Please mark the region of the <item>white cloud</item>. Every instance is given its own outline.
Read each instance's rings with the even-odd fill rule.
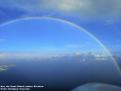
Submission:
[[[70,12],[77,11],[81,9],[86,9],[88,5],[88,8],[90,6],[90,2],[87,2],[87,0],[50,0],[50,2],[47,0],[45,0],[43,3],[44,7],[45,5],[47,9],[48,7],[48,9],[51,8],[59,10],[63,11],[61,12],[67,11],[65,12]],[[48,4],[48,2],[49,2],[49,3]],[[85,8],[85,6],[86,6],[86,7]]]
[[[32,52],[0,52],[0,60],[4,59],[2,60],[16,59],[20,59],[18,60],[23,59],[32,59],[30,60],[35,59],[48,59],[49,58],[63,56],[59,54],[42,53]]]
[[[88,17],[89,19],[96,18],[102,18],[106,19],[109,18],[109,19],[111,18],[116,19],[120,19],[121,17],[121,0],[28,0],[30,1],[26,0],[1,0],[0,2],[0,6],[5,7],[12,8],[16,8],[25,10],[25,11],[29,13],[27,15],[29,16],[29,14],[32,15],[36,15],[37,13],[46,12],[51,12],[49,13],[55,12],[56,15],[56,13],[63,14],[66,16],[70,16],[70,15],[75,17],[79,16],[77,17],[83,18],[85,17],[86,18]]]

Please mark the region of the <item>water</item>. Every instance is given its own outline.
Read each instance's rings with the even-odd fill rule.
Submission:
[[[95,82],[99,82],[111,84],[121,86],[121,80],[120,76],[113,63],[109,60],[90,60],[86,61],[76,60],[69,60],[63,59],[51,60],[53,59],[47,60],[40,60],[36,59],[38,60],[4,60],[0,63],[16,65],[15,66],[8,68],[8,70],[1,72],[0,73],[0,85],[41,85],[46,87],[42,88],[41,87],[42,91],[52,91],[50,90],[57,91],[69,91],[74,88],[84,84],[86,83]]]

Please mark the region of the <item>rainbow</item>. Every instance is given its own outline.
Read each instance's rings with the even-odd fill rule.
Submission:
[[[45,16],[41,16],[43,17],[29,17],[17,19],[4,23],[1,24],[0,27],[2,27],[9,24],[23,20],[37,19],[45,19],[54,20],[59,22],[68,24],[74,27],[83,32],[89,36],[97,42],[104,50],[107,54],[108,55],[110,56],[112,60],[111,60],[115,66],[120,75],[121,75],[121,71],[119,66],[115,59],[112,55],[111,53],[101,41],[88,31],[85,29],[81,27],[76,24],[66,20],[58,18],[51,17]]]

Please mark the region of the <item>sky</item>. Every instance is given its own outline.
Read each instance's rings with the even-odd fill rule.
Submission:
[[[76,29],[74,29],[67,26],[66,28],[65,25],[61,24],[61,25],[55,22],[46,20],[40,20],[34,19],[36,20],[31,20],[25,21],[27,20],[19,21],[16,23],[9,24],[4,26],[5,27],[1,27],[1,31],[0,34],[1,38],[5,39],[6,40],[2,43],[0,44],[3,44],[3,47],[1,47],[1,51],[3,48],[3,52],[4,50],[9,51],[36,51],[34,50],[38,51],[44,49],[43,47],[46,47],[50,49],[49,47],[54,47],[54,49],[60,46],[62,46],[68,42],[74,44],[79,42],[79,41],[78,37],[76,38],[75,36],[73,37],[73,33],[75,33],[74,35],[78,35],[78,33],[72,31]],[[69,37],[71,36],[67,33],[70,33],[72,37]],[[68,41],[65,40],[67,39]],[[77,38],[78,40],[76,40]],[[73,41],[74,40],[76,41]],[[35,48],[32,48],[33,47]]]
[[[23,56],[25,57],[26,56],[28,57],[33,55],[34,56],[39,56],[39,54],[47,56],[47,55],[51,56],[55,55],[74,54],[76,55],[78,52],[78,54],[92,52],[90,53],[95,53],[100,52],[100,53],[104,52],[104,54],[108,55],[102,45],[100,45],[96,39],[88,34],[83,28],[79,28],[72,24],[67,22],[52,18],[48,18],[44,17],[46,18],[34,18],[18,20],[4,25],[0,27],[0,39],[1,37],[0,50],[1,56],[0,58],[8,56],[7,57],[14,55],[15,56],[21,55],[20,56],[24,55]]]
[[[57,18],[66,20],[76,24],[84,28],[89,32],[91,33],[105,45],[109,50],[113,52],[117,51],[121,52],[121,38],[120,40],[121,32],[121,25],[120,27],[121,21],[121,0],[0,0],[0,23],[2,24],[9,21],[22,18],[33,17],[39,17],[44,16]],[[2,42],[7,39],[2,39],[1,37],[0,42]]]

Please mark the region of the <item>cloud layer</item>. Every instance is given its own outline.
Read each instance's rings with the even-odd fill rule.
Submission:
[[[96,18],[101,19],[106,19],[108,18],[113,20],[120,19],[121,17],[121,0],[28,0],[1,0],[0,3],[0,17],[5,17],[5,16],[9,18],[23,17],[30,16],[35,16],[48,15],[53,16],[60,15],[73,17],[77,17],[81,19],[85,18],[85,19],[89,18],[88,19]]]

